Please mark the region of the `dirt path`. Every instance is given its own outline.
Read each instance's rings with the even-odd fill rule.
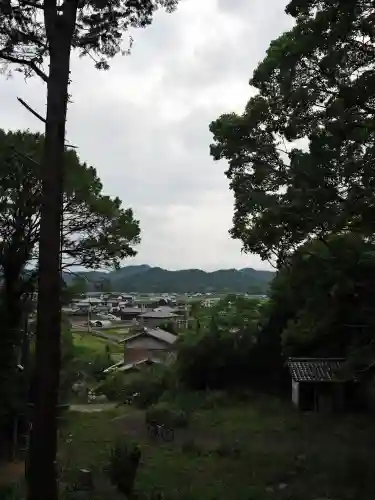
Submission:
[[[104,403],[102,404],[71,404],[69,410],[71,411],[85,413],[90,413],[101,412],[111,410],[115,408],[116,407],[116,403]]]

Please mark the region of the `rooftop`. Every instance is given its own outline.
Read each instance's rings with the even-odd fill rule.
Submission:
[[[177,336],[165,330],[158,328],[150,329],[152,328],[142,328],[142,330],[135,334],[126,338],[121,342],[125,344],[131,340],[138,337],[143,336],[149,336],[157,339],[169,344],[174,344],[177,339]]]
[[[144,359],[130,363],[126,363],[123,361],[115,364],[106,369],[105,369],[103,373],[107,373],[115,371],[127,371],[133,368],[146,364],[146,365],[157,364],[161,364],[161,361],[157,359],[151,358],[144,358]]]
[[[289,358],[286,363],[292,378],[296,382],[319,382],[342,381],[346,380],[342,372],[341,373],[346,359],[340,358]]]
[[[157,318],[164,319],[171,319],[177,317],[177,315],[167,311],[159,310],[153,310],[151,311],[147,311],[140,315],[140,317],[147,318],[154,318],[159,319]]]

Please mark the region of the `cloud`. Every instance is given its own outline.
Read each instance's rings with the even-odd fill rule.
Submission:
[[[96,72],[90,59],[72,58],[72,102],[69,106],[67,138],[79,147],[80,158],[96,167],[104,185],[104,192],[121,197],[125,206],[132,206],[141,223],[143,240],[134,262],[161,266],[172,269],[194,267],[209,269],[251,266],[256,268],[268,266],[257,257],[241,255],[241,244],[229,238],[233,208],[233,200],[224,174],[225,164],[214,163],[209,155],[210,134],[208,129],[209,123],[223,113],[230,111],[242,111],[252,92],[247,83],[253,70],[263,57],[270,42],[291,26],[291,20],[283,13],[287,1],[269,0],[266,7],[262,0],[183,0],[177,11],[171,15],[159,12],[150,28],[132,33],[135,39],[131,56],[114,58],[109,72]],[[25,81],[16,73],[11,79],[1,79],[2,111],[0,126],[4,128],[42,130],[42,125],[17,103],[16,97],[20,96],[41,113],[45,111],[45,86],[36,79]]]

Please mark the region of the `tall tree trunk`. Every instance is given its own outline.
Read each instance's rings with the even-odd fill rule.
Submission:
[[[57,439],[57,411],[59,388],[60,364],[61,310],[60,293],[61,284],[60,273],[60,250],[63,184],[63,168],[66,118],[70,64],[71,42],[76,20],[77,0],[65,0],[63,15],[57,15],[56,1],[45,0],[45,22],[50,52],[50,63],[47,96],[47,109],[44,154],[42,162],[42,197],[39,250],[39,269],[36,344],[35,401],[33,412],[28,472],[27,476],[28,488],[28,500],[57,500],[58,494],[56,467]]]

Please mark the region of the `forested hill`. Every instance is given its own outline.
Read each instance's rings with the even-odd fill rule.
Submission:
[[[165,293],[204,292],[232,292],[262,294],[267,291],[269,282],[273,279],[274,273],[269,271],[258,271],[251,268],[220,270],[209,273],[199,269],[192,269],[172,271],[146,265],[139,266],[128,266],[109,273],[99,272],[87,272],[83,273],[89,282],[91,290],[103,288],[121,292]],[[65,277],[68,282],[72,279],[71,275]]]

